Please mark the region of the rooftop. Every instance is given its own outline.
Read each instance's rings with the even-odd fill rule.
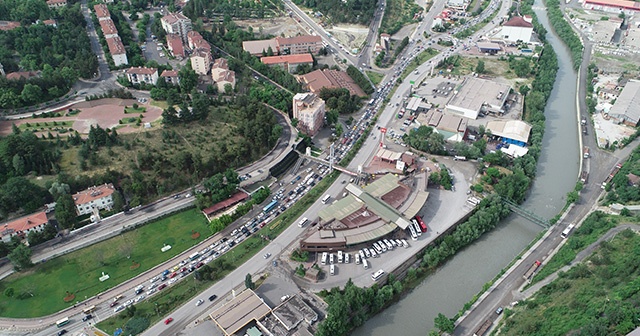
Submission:
[[[621,119],[625,119],[637,125],[640,120],[640,81],[630,80],[625,86],[613,106],[609,111],[609,115]]]
[[[312,63],[313,59],[312,55],[307,53],[307,54],[282,55],[278,56],[271,56],[261,57],[261,62],[268,65],[286,63],[291,64],[308,63]]]
[[[161,77],[178,77],[178,71],[174,70],[164,70],[161,75]]]
[[[98,18],[106,18],[110,17],[110,13],[106,4],[96,4],[95,6],[94,4],[94,9],[95,13]]]
[[[486,129],[491,131],[492,134],[498,136],[516,140],[524,143],[528,142],[529,135],[531,128],[531,126],[525,122],[520,120],[494,120],[487,122]]]
[[[499,83],[489,80],[473,77],[469,77],[463,82],[462,86],[456,94],[452,97],[447,106],[453,106],[474,111],[479,111],[484,104],[488,104],[492,106],[502,106],[510,90],[510,85]]]
[[[497,43],[491,42],[479,42],[478,41],[477,46],[479,49],[490,50],[501,50],[501,46]]]
[[[161,19],[169,24],[174,24],[180,21],[190,21],[190,19],[185,16],[181,13],[170,13],[161,18]]]
[[[109,52],[113,55],[117,55],[126,54],[126,50],[119,36],[108,38],[106,40],[109,50]]]
[[[118,31],[113,21],[109,18],[109,19],[99,21],[103,34],[106,35],[118,34]]]
[[[224,58],[217,58],[213,63],[212,67],[215,68],[224,69],[228,69],[228,60]]]
[[[26,232],[28,230],[41,225],[48,223],[47,213],[43,211],[37,213],[31,214],[27,216],[16,219],[10,222],[5,223],[0,226],[0,235],[4,236],[9,235],[16,233]]]
[[[0,30],[5,31],[14,29],[18,27],[20,27],[20,23],[16,21],[0,21]]]
[[[516,27],[531,28],[534,26],[529,22],[527,22],[523,17],[517,16],[513,16],[510,20],[506,22],[503,26]]]
[[[21,72],[16,72],[10,73],[6,75],[6,79],[11,80],[29,79],[33,77],[37,77],[40,73],[36,71],[23,71]]]
[[[147,75],[153,75],[154,73],[158,73],[156,68],[138,67],[132,67],[126,70],[127,75],[128,74]]]
[[[299,76],[312,93],[319,93],[322,88],[344,88],[349,90],[350,94],[360,96],[366,96],[364,92],[347,73],[342,71],[325,69],[326,70],[316,70],[305,75]]]
[[[274,38],[268,40],[264,40],[246,41],[242,41],[243,49],[253,55],[260,55],[264,52],[266,52],[271,48],[272,52],[277,53],[277,43]]]
[[[179,57],[184,57],[185,55],[182,40],[179,35],[175,34],[168,34],[166,35],[167,45],[172,52],[174,56]]]
[[[422,103],[422,98],[414,97],[412,97],[407,104],[406,109],[412,111],[416,111],[420,105],[421,101]]]
[[[635,10],[640,10],[640,2],[631,1],[625,0],[585,0],[585,4],[592,4],[608,6],[615,7],[630,9]]]
[[[278,46],[287,45],[302,44],[317,43],[321,43],[323,39],[319,36],[311,35],[302,35],[300,36],[296,36],[287,38],[281,37],[276,37],[275,39]]]
[[[76,205],[85,204],[98,199],[111,195],[115,190],[113,184],[109,183],[103,185],[91,187],[88,189],[81,191],[77,193],[72,196]]]
[[[211,318],[226,335],[233,335],[245,326],[251,321],[260,319],[271,311],[270,307],[259,297],[251,290],[248,289],[238,294],[234,298],[210,314]]]
[[[249,196],[248,194],[239,190],[229,198],[223,201],[217,203],[212,206],[202,210],[205,215],[209,216],[216,213],[221,210],[225,209],[242,201],[246,200]]]

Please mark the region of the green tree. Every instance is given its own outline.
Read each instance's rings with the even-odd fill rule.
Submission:
[[[77,218],[76,207],[73,199],[71,195],[67,194],[63,194],[57,198],[56,203],[55,212],[55,216],[58,222],[62,228],[69,229],[74,227],[77,222]]]
[[[18,244],[8,256],[9,260],[12,262],[15,271],[21,271],[31,267],[33,264],[31,261],[31,256],[32,252],[30,248],[23,244]]]
[[[245,278],[245,287],[252,290],[255,289],[255,285],[253,281],[252,282],[252,278],[251,274],[247,274]]]
[[[40,101],[42,95],[42,91],[40,87],[36,85],[28,83],[26,84],[25,84],[23,89],[21,93],[21,99],[27,104],[33,104],[39,101]]]
[[[5,289],[4,294],[5,296],[9,297],[13,297],[15,293],[15,292],[14,288],[10,287],[9,287]]]
[[[483,60],[479,60],[475,69],[475,73],[476,72],[480,74],[486,73],[485,72],[485,62]]]
[[[60,196],[64,194],[69,194],[70,192],[70,188],[68,184],[62,183],[58,181],[55,181],[51,186],[48,191],[53,197],[57,199]]]
[[[443,314],[439,313],[437,317],[434,319],[435,327],[442,331],[442,332],[449,333],[449,334],[453,333],[455,326],[454,322],[452,321]]]

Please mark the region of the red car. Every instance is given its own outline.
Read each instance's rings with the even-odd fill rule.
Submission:
[[[118,301],[115,301],[111,303],[110,306],[111,307],[113,307],[117,305],[118,303]]]
[[[167,325],[173,321],[173,318],[169,317],[171,318],[169,318],[164,321],[165,325]]]
[[[165,284],[161,284],[158,288],[158,290],[161,290],[165,288],[166,287],[168,286]]]
[[[196,266],[196,268],[199,268],[205,264],[202,262],[198,262]]]
[[[169,278],[173,278],[178,275],[177,274],[176,272],[172,272],[174,273],[170,274]]]

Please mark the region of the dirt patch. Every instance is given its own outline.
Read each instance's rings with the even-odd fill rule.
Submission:
[[[350,51],[354,51],[358,52],[363,46],[366,41],[369,31],[368,27],[359,25],[349,25],[345,24],[343,25],[336,25],[332,27],[327,29],[333,36],[337,40]]]
[[[256,37],[264,36],[265,38],[269,35],[276,36],[283,36],[287,37],[301,35],[308,35],[309,33],[297,22],[293,18],[287,17],[276,17],[278,18],[261,19],[237,20],[233,22],[247,31],[251,26]]]
[[[124,113],[124,106],[130,106],[137,101],[133,100],[125,100],[112,98],[86,102],[81,102],[70,107],[73,109],[79,109],[80,113],[67,117],[41,118],[30,118],[18,120],[0,121],[0,135],[12,134],[12,124],[20,125],[27,123],[46,122],[73,121],[71,128],[81,134],[88,134],[91,126],[98,125],[103,128],[117,128],[118,133],[131,133],[143,129],[144,123],[151,123],[159,119],[162,113],[162,109],[145,103],[146,111],[143,115],[140,126],[130,125],[120,125],[119,121],[124,118],[128,118],[133,115]],[[67,132],[57,132],[54,130],[44,130],[40,132],[36,131],[36,135],[46,134],[50,131],[53,135],[60,134],[62,137],[70,133]]]

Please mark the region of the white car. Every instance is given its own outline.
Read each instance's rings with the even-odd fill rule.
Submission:
[[[168,283],[170,285],[174,283],[179,279],[175,277],[171,279],[170,279]]]
[[[201,299],[196,302],[196,306],[199,306],[203,304],[204,302],[205,301]]]

